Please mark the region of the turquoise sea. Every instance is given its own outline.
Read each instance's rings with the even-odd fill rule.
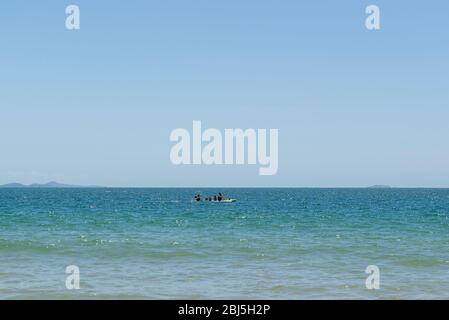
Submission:
[[[449,189],[250,189],[122,189],[118,188],[78,189],[0,189],[0,299],[204,299],[350,299],[449,299]],[[194,203],[194,194],[213,195],[219,192],[236,199],[237,203]],[[81,290],[66,290],[66,268],[71,264],[80,268]],[[380,290],[367,290],[365,268],[374,264],[380,268]]]

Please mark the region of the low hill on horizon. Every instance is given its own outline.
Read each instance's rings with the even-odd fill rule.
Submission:
[[[98,186],[84,186],[74,185],[64,184],[53,181],[43,184],[36,184],[38,183],[27,185],[19,183],[10,183],[2,185],[0,185],[0,188],[91,188],[100,187]]]

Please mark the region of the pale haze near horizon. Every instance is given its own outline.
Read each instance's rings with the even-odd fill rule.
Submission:
[[[3,4],[0,13],[0,184],[18,182],[27,184],[54,181],[71,184],[114,186],[267,186],[355,187],[380,184],[408,187],[449,187],[449,18],[449,2],[422,3],[403,1],[347,1],[340,3],[325,1],[179,1],[162,2],[134,1],[130,3],[74,1],[81,8],[81,31],[65,30],[65,6],[72,3],[19,1]],[[191,129],[193,120],[200,120],[205,128],[274,128],[279,129],[279,170],[275,176],[258,176],[259,165],[243,166],[173,166],[170,161],[170,132],[177,128]],[[381,31],[370,31],[365,28],[365,8],[372,3],[381,8]]]

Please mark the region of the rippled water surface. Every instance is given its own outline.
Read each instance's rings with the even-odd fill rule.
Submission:
[[[32,298],[93,299],[97,298],[152,299],[243,298],[276,299],[316,299],[347,298],[366,299],[449,298],[449,189],[167,189],[0,189],[0,299]],[[192,201],[194,194],[214,195],[220,191],[239,200],[235,203],[196,203]],[[65,286],[67,265],[79,266],[81,274],[81,290],[68,291]],[[380,290],[367,290],[365,286],[367,265],[377,265],[380,270]]]

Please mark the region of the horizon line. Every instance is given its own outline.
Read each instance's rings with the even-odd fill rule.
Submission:
[[[82,188],[89,189],[121,189],[125,188],[136,189],[148,189],[152,188],[165,189],[175,189],[173,188],[182,189],[207,188],[230,188],[234,189],[238,188],[247,189],[267,189],[271,188],[276,189],[449,189],[449,186],[398,186],[380,185],[358,186],[246,186],[174,186],[112,186],[90,185],[80,185],[60,184],[65,186],[45,186],[45,184],[34,183],[26,185],[28,184],[17,183],[24,186],[10,187],[6,186],[13,183],[7,183],[0,185],[0,189],[19,189],[23,188],[44,189],[78,189]]]

